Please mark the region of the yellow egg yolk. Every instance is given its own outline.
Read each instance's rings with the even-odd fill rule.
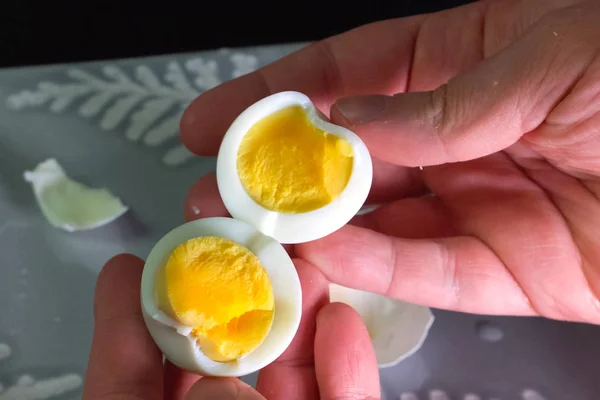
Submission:
[[[190,240],[180,245],[172,252],[163,272],[157,278],[157,300],[160,308],[165,312],[175,317],[180,323],[193,328],[192,332],[204,354],[212,360],[221,362],[235,360],[255,349],[265,338],[270,329],[274,314],[274,299],[272,287],[267,273],[257,256],[245,247],[231,240],[217,237],[198,237]]]
[[[301,106],[292,106],[278,111],[255,124],[244,137],[238,150],[237,169],[242,185],[254,201],[270,210],[287,213],[300,213],[315,210],[332,202],[345,188],[352,172],[353,160],[353,150],[347,140],[319,129],[312,124]]]

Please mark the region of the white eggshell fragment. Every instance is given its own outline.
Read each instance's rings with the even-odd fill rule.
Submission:
[[[259,231],[276,239],[281,243],[299,243],[319,239],[339,229],[354,217],[363,205],[369,193],[372,182],[372,162],[368,149],[360,138],[350,130],[326,121],[307,96],[299,92],[287,91],[271,95],[253,104],[238,116],[224,136],[218,155],[216,172],[219,191],[226,208],[234,218],[245,221],[256,227]],[[299,106],[303,107],[310,122],[316,127],[330,134],[339,136],[348,141],[353,151],[353,169],[348,183],[339,196],[330,203],[316,210],[297,214],[276,212],[263,207],[252,199],[245,190],[238,174],[237,165],[238,150],[245,135],[257,122],[280,110],[292,106]]]
[[[393,299],[369,292],[349,288],[335,284],[330,284],[329,289],[330,302],[341,302],[347,304],[356,310],[365,324],[370,335],[375,352],[379,368],[392,367],[415,352],[419,349],[427,336],[429,330],[434,321],[434,317],[429,308]]]
[[[192,221],[178,227],[166,234],[155,246],[150,253],[144,267],[141,285],[141,297],[143,316],[151,336],[166,358],[181,368],[207,376],[240,376],[250,374],[268,365],[281,355],[291,342],[299,326],[302,309],[302,293],[299,278],[291,259],[283,247],[271,237],[264,235],[245,222],[226,217],[215,217]],[[274,317],[271,328],[265,339],[256,349],[235,361],[229,362],[215,362],[204,355],[191,334],[192,328],[179,323],[158,308],[155,299],[155,287],[157,278],[166,264],[172,251],[179,245],[193,238],[203,236],[215,236],[230,239],[246,247],[258,257],[265,269],[271,282],[274,298]]]
[[[103,188],[91,188],[68,177],[63,169],[55,159],[49,159],[37,165],[35,169],[24,173],[24,178],[27,182],[31,183],[36,200],[44,216],[52,226],[71,232],[96,228],[111,222],[125,213],[128,209],[119,199]]]

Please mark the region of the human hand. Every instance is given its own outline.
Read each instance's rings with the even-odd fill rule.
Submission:
[[[483,1],[440,13],[374,23],[314,44],[260,70],[221,85],[195,99],[182,118],[181,135],[188,148],[199,155],[215,156],[223,134],[239,112],[266,95],[285,90],[298,90],[308,95],[333,122],[351,128],[365,141],[374,158],[374,180],[369,202],[384,205],[327,237],[291,248],[295,255],[319,268],[333,282],[429,306],[475,313],[543,316],[560,319],[600,323],[600,200],[600,52],[600,5],[599,1],[551,0]],[[213,175],[201,179],[191,190],[186,203],[188,219],[194,218],[192,206],[213,215],[226,215]]]
[[[320,271],[302,260],[295,260],[303,291],[303,314],[299,329],[289,348],[274,362],[260,371],[256,390],[236,378],[203,378],[180,369],[167,361],[163,366],[162,355],[149,334],[141,314],[140,289],[143,261],[133,255],[119,255],[108,262],[100,273],[95,291],[95,323],[93,341],[84,387],[83,400],[150,400],[167,399],[171,400],[232,399],[242,400],[269,399],[379,399],[380,393],[377,364],[368,333],[356,312],[345,304],[328,302],[328,282]]]

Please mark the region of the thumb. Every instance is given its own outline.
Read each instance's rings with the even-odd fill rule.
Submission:
[[[581,21],[571,15],[580,15],[581,9],[547,14],[533,28],[511,45],[493,56],[484,60],[471,70],[459,74],[434,91],[401,93],[393,96],[373,95],[349,97],[338,100],[333,106],[330,114],[333,122],[345,126],[354,131],[362,138],[374,156],[388,162],[409,166],[431,165],[469,160],[501,151],[518,141],[523,135],[537,128],[583,74],[595,55],[590,29],[580,28]]]
[[[198,380],[191,388],[184,399],[189,400],[264,400],[266,399],[250,386],[236,378],[219,378],[205,377]]]

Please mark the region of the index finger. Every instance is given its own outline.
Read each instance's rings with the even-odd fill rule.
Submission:
[[[367,25],[310,45],[254,72],[228,82],[206,92],[193,101],[183,114],[180,129],[182,140],[191,152],[204,156],[216,156],[222,137],[232,122],[243,110],[262,98],[279,91],[294,90],[305,93],[323,113],[328,115],[330,107],[338,97],[371,93],[388,94],[404,91],[407,85],[414,44],[423,15],[396,20],[388,20]]]
[[[110,398],[126,400],[140,399],[157,400],[162,399],[163,394],[162,367],[162,354],[155,345],[147,330],[141,314],[140,295],[139,290],[143,265],[143,261],[135,256],[122,254],[109,260],[98,277],[95,295],[95,322],[92,347],[84,387],[83,399],[87,400],[106,399]]]
[[[458,236],[420,239],[409,239],[389,236],[364,228],[348,225],[322,239],[301,244],[296,247],[297,254],[320,269],[330,281],[341,285],[384,295],[406,301],[432,307],[479,314],[524,315],[538,314],[518,282],[499,257],[486,243],[474,236]]]

